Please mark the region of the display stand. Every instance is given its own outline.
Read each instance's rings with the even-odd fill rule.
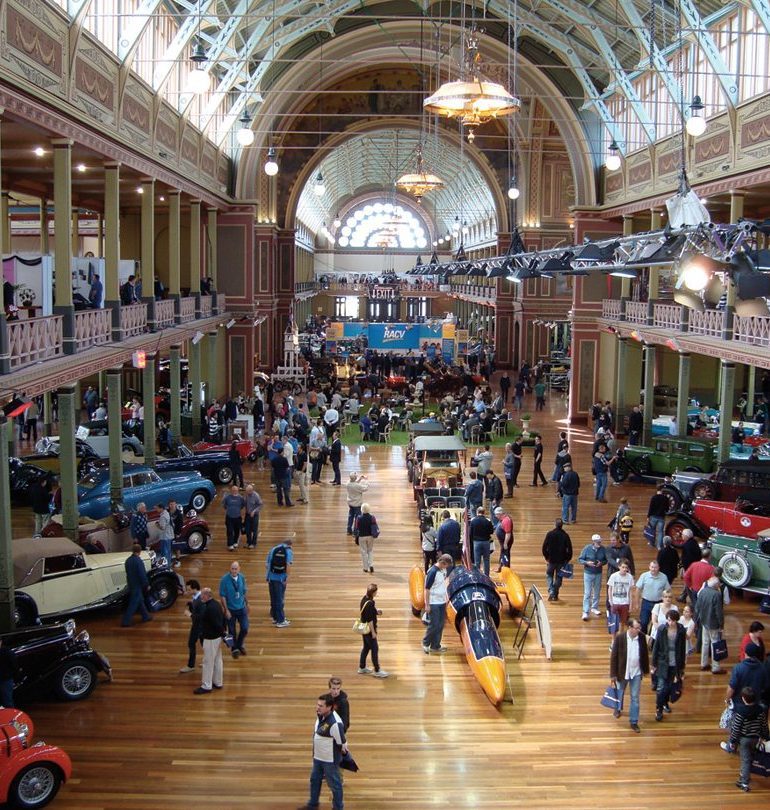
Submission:
[[[532,585],[529,592],[525,606],[522,612],[513,645],[514,650],[517,654],[517,659],[520,659],[523,652],[524,646],[530,627],[534,622],[537,626],[538,638],[548,660],[552,660],[552,643],[550,622],[545,603],[537,587]]]
[[[284,383],[275,386],[277,391],[287,387],[290,393],[301,393],[307,389],[307,375],[303,366],[299,365],[299,339],[297,327],[292,318],[287,325],[284,334],[284,365],[278,366],[273,376],[274,383]]]

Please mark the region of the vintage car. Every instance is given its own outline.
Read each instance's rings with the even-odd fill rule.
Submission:
[[[428,497],[448,497],[454,494],[458,496],[464,495],[463,478],[463,471],[466,458],[466,447],[458,436],[437,436],[427,435],[415,437],[413,444],[413,458],[411,474],[415,498],[418,502],[418,508],[428,506]],[[431,493],[436,489],[435,496]]]
[[[2,645],[13,652],[18,671],[15,679],[14,698],[21,703],[26,699],[34,699],[44,692],[51,691],[61,700],[76,701],[88,697],[98,683],[98,673],[103,672],[110,681],[112,676],[109,660],[90,647],[90,636],[86,630],[76,634],[76,622],[70,619],[63,623],[25,628],[1,635]]]
[[[203,476],[216,484],[227,485],[233,480],[233,473],[228,451],[195,454],[188,448],[181,444],[177,446],[175,457],[159,457],[156,461],[154,468],[159,474],[171,472],[198,472]]]
[[[170,396],[167,394],[156,394],[154,398],[157,423],[170,421]],[[125,423],[132,421],[132,400],[135,396],[141,403],[143,400],[142,392],[132,389],[127,389],[123,391],[125,403],[121,410],[121,420]]]
[[[616,468],[616,477],[621,481],[631,474],[642,476],[660,476],[671,475],[680,470],[691,472],[709,473],[713,471],[716,465],[716,442],[711,440],[663,436],[653,438],[651,446],[627,446],[618,454],[619,458]]]
[[[197,472],[168,472],[160,475],[148,466],[133,464],[123,464],[123,506],[129,510],[134,510],[139,502],[144,502],[149,506],[173,499],[186,510],[191,509],[202,513],[217,493],[212,482],[204,478]],[[112,513],[110,493],[109,469],[102,464],[85,475],[78,481],[78,509],[81,516],[93,518],[104,518]]]
[[[203,441],[199,441],[191,447],[192,451],[197,455],[201,455],[211,453],[229,453],[231,443],[214,443]],[[240,439],[236,441],[236,446],[242,461],[256,461],[258,456],[258,450],[254,443],[251,439]]]
[[[35,483],[48,480],[52,473],[35,465],[26,463],[15,457],[10,457],[9,462],[9,468],[11,495],[11,500],[14,505],[29,505],[29,488]]]
[[[24,626],[122,602],[128,595],[125,566],[128,553],[86,554],[82,547],[66,538],[50,537],[30,539],[13,539],[13,550],[16,626]],[[157,604],[157,609],[165,609],[174,604],[179,593],[184,591],[184,581],[169,568],[167,562],[150,551],[143,551],[142,556],[148,575],[151,597]]]
[[[62,784],[71,777],[72,767],[69,756],[59,747],[39,742],[33,744],[34,726],[28,714],[15,708],[0,709],[0,738],[3,742],[0,757],[0,802],[14,808],[42,808],[53,800]]]
[[[766,595],[770,588],[770,531],[762,531],[756,540],[721,533],[713,536],[710,542],[712,563],[723,568],[722,579],[728,586]]]
[[[60,474],[60,447],[58,437],[46,437],[38,441],[35,447],[35,453],[21,458],[22,462],[30,464],[58,475]],[[78,474],[82,475],[100,458],[90,445],[81,439],[75,438],[75,448]]]
[[[730,460],[719,465],[718,469],[715,475],[700,479],[692,485],[691,496],[694,499],[733,501],[745,493],[750,493],[754,490],[770,489],[770,465],[764,462],[740,461]]]
[[[673,545],[682,546],[681,535],[684,529],[689,528],[697,537],[707,539],[711,532],[716,532],[751,538],[755,538],[759,533],[770,528],[770,493],[757,490],[740,496],[734,503],[698,499],[692,505],[692,513],[677,512],[666,527],[666,534],[672,537]]]
[[[133,543],[129,530],[131,513],[122,511],[97,521],[82,517],[78,529],[79,535],[76,541],[89,553],[106,553],[130,551]],[[208,523],[197,515],[194,509],[185,513],[182,529],[173,542],[173,549],[182,553],[200,553],[206,548],[211,538]],[[157,553],[160,548],[158,519],[159,510],[148,507],[147,515],[148,519],[149,547]],[[64,537],[61,515],[55,515],[42,531],[44,537]]]
[[[109,458],[109,426],[107,420],[93,420],[77,427],[77,436],[89,444],[100,458]],[[141,441],[131,433],[121,430],[121,450],[125,453],[130,453],[136,456],[144,457],[144,447]]]
[[[764,437],[760,437],[760,441],[753,441],[747,440],[741,445],[732,444],[730,447],[730,460],[746,460],[750,459],[751,455],[756,452],[756,460],[761,461],[770,461],[770,445]]]

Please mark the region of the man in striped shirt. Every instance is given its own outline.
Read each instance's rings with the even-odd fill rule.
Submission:
[[[348,753],[342,720],[334,710],[334,697],[328,693],[319,697],[317,703],[317,716],[313,740],[313,765],[310,778],[310,799],[300,810],[309,810],[319,807],[320,791],[324,778],[332,794],[333,810],[343,810],[343,789],[339,766],[342,754]]]

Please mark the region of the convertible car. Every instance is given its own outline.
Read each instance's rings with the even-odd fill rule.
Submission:
[[[10,457],[9,462],[9,468],[11,495],[11,500],[14,505],[29,505],[29,491],[32,484],[41,481],[46,481],[52,473],[39,467],[23,462],[20,458]]]
[[[233,480],[233,472],[227,451],[219,452],[194,453],[184,445],[178,445],[176,457],[158,458],[155,464],[155,469],[158,473],[195,471],[216,484],[227,485]]]
[[[82,547],[66,538],[13,539],[13,555],[16,623],[19,627],[76,613],[121,603],[128,595],[125,570],[126,552],[107,554],[86,554]],[[184,581],[151,552],[144,551],[142,557],[148,576],[151,596],[158,609],[165,609],[174,604],[179,593],[184,591]]]
[[[197,472],[167,472],[161,476],[151,468],[143,465],[123,464],[123,506],[129,510],[134,510],[139,502],[143,502],[150,506],[173,499],[186,510],[191,509],[202,513],[217,493],[212,482],[204,478]],[[103,518],[111,515],[109,469],[101,465],[81,478],[78,484],[78,508],[81,516],[93,518]]]
[[[14,695],[18,700],[33,699],[46,691],[53,691],[60,700],[75,701],[88,697],[98,683],[98,673],[103,672],[110,681],[112,677],[110,662],[91,647],[89,633],[84,630],[77,634],[75,621],[70,619],[60,624],[30,627],[4,634],[0,638],[4,647],[10,649],[13,653],[17,668],[14,686]]]
[[[47,437],[38,441],[35,447],[35,453],[21,458],[22,462],[30,464],[58,475],[60,474],[60,448],[58,437]],[[89,444],[81,439],[75,438],[75,448],[78,474],[83,475],[94,463],[99,461],[100,457]]]
[[[229,453],[230,447],[230,443],[212,443],[204,441],[200,441],[193,445],[192,449],[195,454],[200,455],[212,453]],[[236,446],[242,461],[256,461],[258,452],[257,448],[251,439],[242,439],[236,441]]]
[[[766,595],[770,587],[770,531],[763,531],[756,540],[724,534],[718,534],[713,537],[711,543],[711,560],[714,565],[719,565],[723,570],[722,579],[728,586]]]
[[[690,528],[697,537],[707,539],[712,531],[741,537],[754,538],[761,532],[770,529],[770,493],[757,490],[740,496],[734,503],[708,500],[696,500],[693,504],[692,513],[680,512],[676,513],[666,527],[666,534],[672,537],[673,544],[679,547],[682,543],[681,537],[683,529]]]

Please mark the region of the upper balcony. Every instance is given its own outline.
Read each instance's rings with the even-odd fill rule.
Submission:
[[[472,302],[486,304],[494,304],[497,297],[496,285],[477,285],[461,283],[450,283],[450,294]]]

